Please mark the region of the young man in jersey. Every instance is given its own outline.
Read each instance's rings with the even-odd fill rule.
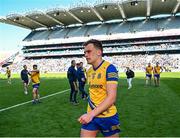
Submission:
[[[10,85],[11,83],[11,71],[8,66],[6,72],[7,77],[7,81]]]
[[[72,60],[71,62],[71,66],[68,68],[67,77],[69,81],[70,89],[71,87],[70,98],[70,102],[74,104],[74,105],[78,105],[77,98],[78,87],[77,86],[77,72],[75,68],[76,64],[75,60]]]
[[[117,111],[115,104],[117,92],[118,80],[118,72],[114,66],[108,62],[102,59],[103,49],[101,42],[97,40],[93,39],[90,40],[84,43],[84,49],[85,57],[88,63],[92,65],[92,67],[88,70],[87,75],[88,79],[89,89],[88,106],[87,113],[79,117],[78,121],[82,124],[81,133],[81,137],[96,137],[96,136],[99,131],[106,137],[119,137],[119,131],[120,133],[119,124],[119,119]]]
[[[160,74],[161,74],[163,70],[161,66],[160,67],[158,62],[157,61],[156,65],[153,70],[154,78],[154,82],[156,87],[158,87],[160,82]]]
[[[85,91],[84,86],[85,88],[86,79],[85,75],[85,71],[83,67],[83,63],[81,62],[80,61],[79,66],[77,69],[77,76],[79,84],[79,91],[81,92],[82,96],[81,96],[84,101],[87,97],[88,96],[86,92]]]
[[[148,63],[148,66],[146,68],[146,87],[149,83],[151,85],[152,80],[152,76],[153,68],[151,65],[151,63]]]
[[[25,66],[24,64],[23,69],[21,72],[21,77],[23,84],[24,88],[24,92],[27,96],[28,92],[29,78],[28,76],[29,72],[28,72],[26,64]]]
[[[128,89],[131,89],[132,87],[132,80],[134,77],[134,72],[128,67],[126,67],[126,73],[128,85]]]
[[[31,79],[32,83],[33,91],[32,89],[33,97],[33,104],[40,103],[39,87],[40,85],[40,72],[37,68],[37,65],[33,65],[33,70],[31,71],[30,72]]]

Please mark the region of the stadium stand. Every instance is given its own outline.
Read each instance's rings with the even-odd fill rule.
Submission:
[[[71,37],[69,38],[74,37],[82,37],[86,34],[87,28],[86,26],[81,26],[83,27],[74,27],[71,29],[70,30],[68,34],[68,37]]]
[[[162,30],[173,29],[178,29],[180,28],[179,24],[180,20],[180,17],[167,17],[169,18],[157,19],[143,20],[139,21],[139,20],[125,22],[115,23],[109,23],[97,25],[90,25],[78,27],[59,28],[57,30],[57,28],[53,30],[45,30],[35,31],[29,34],[24,40],[25,41],[32,40],[30,41],[37,40],[46,40],[50,39],[67,38],[67,35],[69,38],[74,37],[78,37],[89,36],[113,34],[130,33],[140,32],[149,31],[154,31],[154,32]]]
[[[8,57],[4,60],[0,62],[0,66],[5,67],[6,67],[12,64],[14,60],[16,57],[17,56],[19,55],[19,52],[15,52],[17,53],[11,55],[11,56]]]
[[[87,68],[86,62],[84,58],[82,58],[84,54],[82,44],[86,41],[92,38],[98,39],[102,41],[104,48],[104,58],[111,61],[122,71],[127,65],[138,71],[143,71],[145,66],[149,62],[155,63],[158,60],[165,67],[167,71],[172,70],[179,70],[180,46],[180,6],[180,1],[176,0],[167,0],[163,2],[160,0],[140,0],[133,4],[134,0],[126,0],[120,2],[106,1],[100,2],[93,6],[83,7],[82,6],[70,9],[63,10],[57,9],[52,9],[51,11],[43,12],[39,12],[35,11],[34,14],[28,14],[19,16],[17,15],[10,15],[5,18],[1,18],[0,21],[6,23],[30,29],[33,31],[21,42],[24,60],[20,61],[13,65],[13,70],[18,72],[23,64],[31,65],[35,63],[40,64],[40,67],[43,72],[53,72],[66,71],[69,64],[72,59],[76,59],[78,61],[83,61]],[[30,17],[34,22],[30,21],[26,16]],[[48,19],[47,15],[52,17]],[[56,68],[52,67],[56,66]]]
[[[147,64],[147,63],[151,62],[153,66],[157,62],[161,63],[161,64],[165,70],[166,71],[179,71],[180,69],[180,58],[179,54],[155,54],[151,55],[147,54],[126,54],[124,55],[118,55],[108,56],[104,56],[104,59],[109,61],[113,63],[118,68],[119,72],[123,72],[126,67],[129,66],[134,70],[137,71],[144,71]],[[43,73],[54,72],[65,72],[70,65],[71,60],[75,59],[77,63],[78,62],[83,62],[86,68],[90,67],[87,64],[85,58],[75,56],[73,57],[66,57],[56,58],[51,58],[45,59],[47,58],[37,59],[27,59],[18,61],[11,65],[12,72],[18,72],[18,73],[22,70],[22,66],[26,64],[27,65],[29,69],[31,69],[33,64],[38,64],[39,68]],[[3,72],[5,71],[5,67],[2,71]]]
[[[52,39],[63,38],[65,37],[68,31],[67,29],[62,29],[56,28],[58,29],[52,30],[52,32],[48,37],[48,39]]]

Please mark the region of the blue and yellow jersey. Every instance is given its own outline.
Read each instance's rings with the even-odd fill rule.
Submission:
[[[151,74],[152,76],[153,67],[151,66],[147,66],[146,69],[146,74]]]
[[[155,66],[154,69],[154,74],[160,74],[161,67],[159,66]]]
[[[88,81],[89,87],[89,92],[90,96],[88,100],[88,105],[87,112],[89,112],[96,107],[101,103],[104,101],[107,96],[107,92],[106,87],[108,83],[113,83],[118,84],[118,72],[115,67],[115,66],[106,61],[102,61],[102,62],[97,69],[94,69],[92,66],[87,72]],[[114,115],[117,113],[117,109],[116,109],[115,105],[113,105],[106,111],[105,111],[101,114],[96,117],[109,117]]]
[[[39,70],[35,70],[31,71],[31,79],[33,84],[37,84],[40,83],[40,75]]]
[[[8,69],[7,68],[6,73],[9,77],[11,75],[11,71],[12,70]]]

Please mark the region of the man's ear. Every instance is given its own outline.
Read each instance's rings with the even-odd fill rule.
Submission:
[[[98,56],[101,56],[102,55],[102,51],[100,50],[97,51]]]

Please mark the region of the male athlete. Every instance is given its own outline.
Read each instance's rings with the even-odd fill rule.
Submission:
[[[120,132],[119,125],[119,119],[117,111],[115,104],[117,91],[118,81],[118,72],[114,66],[108,62],[102,59],[103,49],[101,42],[97,40],[93,39],[90,40],[84,43],[84,49],[85,57],[88,63],[92,65],[93,66],[89,69],[87,74],[89,86],[89,92],[90,96],[88,98],[88,106],[87,113],[79,117],[78,121],[82,124],[81,133],[81,137],[96,137],[96,136],[99,131],[106,137],[118,137]]]
[[[128,67],[126,67],[126,71],[127,69],[126,73],[128,85],[128,89],[131,89],[132,87],[132,79],[133,79],[135,75],[134,71],[133,71]]]
[[[156,87],[159,87],[160,79],[160,72],[161,74],[163,70],[161,66],[160,67],[158,62],[157,62],[155,67],[154,68],[153,72],[154,74],[154,82]]]
[[[21,72],[21,78],[23,83],[24,89],[24,93],[27,94],[28,94],[28,90],[29,80],[28,76],[29,72],[28,72],[26,64],[25,66],[24,64],[23,69]]]
[[[33,103],[32,101],[33,104],[40,103],[39,87],[40,85],[40,72],[37,68],[37,65],[33,65],[33,69],[30,73],[32,83],[33,91],[32,89],[33,97]]]
[[[148,63],[148,66],[146,68],[146,87],[149,83],[151,85],[152,80],[152,76],[153,66],[152,68],[151,63]]]
[[[69,81],[70,89],[71,87],[70,98],[70,102],[74,104],[74,105],[78,105],[77,98],[77,94],[78,90],[77,85],[77,73],[75,68],[76,64],[75,60],[72,60],[71,63],[71,65],[68,69],[67,73],[67,77]]]
[[[7,81],[10,85],[11,83],[11,71],[8,66],[6,72],[7,77]]]
[[[87,77],[87,72],[85,67],[83,67],[83,62],[80,62],[80,66],[83,70],[85,77],[86,79]]]
[[[82,94],[82,98],[84,101],[87,97],[88,96],[84,89],[86,81],[85,72],[84,68],[83,67],[83,63],[81,62],[80,61],[79,66],[77,69],[77,76],[79,84],[79,90]]]

